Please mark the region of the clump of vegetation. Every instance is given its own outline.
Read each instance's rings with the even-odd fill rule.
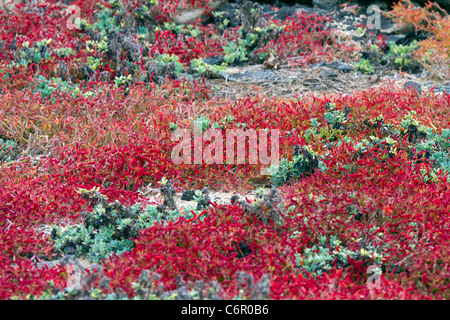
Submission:
[[[273,186],[280,186],[293,181],[312,175],[318,170],[323,172],[328,169],[323,161],[324,156],[317,153],[308,145],[302,147],[295,144],[293,156],[291,162],[284,158],[280,160],[280,164],[271,168],[272,172],[272,177],[271,181]],[[326,102],[324,106],[325,111],[323,115],[327,126],[320,128],[320,125],[316,118],[310,119],[312,127],[306,130],[303,135],[305,139],[308,143],[321,143],[326,147],[331,148],[331,142],[337,141],[337,146],[341,145],[343,141],[350,142],[350,138],[345,135],[351,109],[347,106],[338,111],[334,103]]]
[[[29,41],[22,42],[22,48],[15,52],[15,61],[12,61],[10,65],[12,67],[17,67],[21,66],[26,67],[34,65],[34,68],[40,67],[51,59],[51,50],[49,49],[49,45],[53,39],[42,39],[42,40],[34,42],[31,46]]]
[[[357,261],[359,260],[364,261],[365,265],[381,265],[383,261],[382,254],[378,253],[376,247],[369,245],[363,245],[361,240],[361,248],[358,250],[350,250],[343,245],[342,242],[335,237],[328,239],[325,237],[321,237],[318,244],[308,248],[306,248],[302,254],[296,254],[296,260],[297,268],[303,271],[320,275],[329,271],[331,268],[336,267],[342,269],[350,266],[349,259]]]
[[[124,252],[131,250],[134,246],[133,239],[138,237],[140,230],[148,228],[156,224],[171,220],[175,220],[182,216],[171,201],[165,199],[163,207],[149,206],[143,209],[139,203],[132,206],[125,206],[118,202],[108,203],[108,198],[100,193],[97,189],[88,190],[82,189],[79,192],[82,198],[88,200],[93,210],[89,212],[82,212],[83,223],[70,225],[65,227],[57,226],[53,228],[51,233],[55,248],[59,252],[67,254],[74,254],[77,256],[84,254],[92,261],[97,262],[108,257],[113,254],[119,255]],[[167,183],[162,185],[161,192],[166,195],[170,200],[170,192],[165,192],[169,187]],[[166,206],[170,211],[165,210]]]
[[[225,72],[225,65],[223,64],[219,66],[215,65],[212,65],[204,62],[203,58],[198,58],[200,59],[195,59],[191,60],[191,66],[193,70],[194,70],[201,75],[206,77],[207,78],[218,78],[222,77],[221,74]]]
[[[239,205],[244,207],[245,212],[255,216],[265,224],[269,224],[271,222],[278,226],[283,224],[283,216],[286,211],[283,205],[281,193],[278,188],[272,187],[267,194],[264,194],[264,189],[259,189],[257,192],[257,196],[255,204],[250,204],[246,201],[241,201],[237,195],[232,196],[231,201],[233,205]]]
[[[416,59],[415,52],[418,47],[418,42],[415,40],[408,45],[397,45],[394,43],[389,43],[389,50],[387,54],[383,58],[384,61],[392,61],[398,70],[406,71],[411,73],[415,73],[419,72],[422,68],[420,62]]]
[[[355,70],[367,74],[372,74],[374,73],[374,69],[372,65],[368,59],[362,58],[359,61],[354,64]]]
[[[266,68],[302,67],[326,60],[342,71],[349,69],[340,65],[362,54],[377,73],[391,66],[405,71],[418,60],[442,79],[448,79],[448,18],[427,5],[425,10],[406,7],[397,12],[417,24],[418,37],[429,36],[416,47],[391,45],[383,67],[384,38],[360,26],[354,39],[327,27],[330,16],[302,13],[266,6],[272,17],[285,17],[283,21],[268,17],[257,3],[243,1],[233,5],[237,10],[215,25],[198,21],[181,26],[169,21],[181,8],[206,8],[209,0],[135,1],[108,0],[96,6],[92,1],[79,1],[81,23],[74,28],[68,26],[67,6],[55,0],[31,1],[0,13],[2,26],[0,58],[0,230],[0,299],[305,299],[444,299],[449,297],[449,217],[448,212],[450,159],[449,96],[427,92],[419,95],[389,83],[349,95],[312,96],[301,99],[267,99],[260,95],[231,101],[216,99],[207,84],[197,78],[217,76],[226,64],[263,63]],[[196,123],[203,132],[210,128],[226,129],[279,130],[278,146],[282,159],[272,176],[263,175],[259,164],[174,163],[172,155],[176,142],[170,139],[174,130]],[[83,273],[80,290],[63,289],[71,279],[61,263],[74,254],[99,263],[97,271]],[[217,190],[242,191],[273,183],[271,190],[257,189],[257,201],[250,203],[233,196],[231,204],[210,204],[209,187]],[[146,199],[141,187],[158,184],[163,200],[161,205],[141,205]],[[382,288],[376,291],[366,286],[368,264],[376,265]],[[189,190],[181,197],[195,202],[182,213],[176,201],[176,189]],[[371,70],[361,59],[361,73]],[[244,161],[253,155],[246,149]]]
[[[299,179],[310,175],[315,173],[317,169],[326,170],[325,166],[319,159],[318,155],[311,150],[307,147],[301,147],[297,144],[294,148],[293,158],[290,162],[286,158],[281,159],[280,164],[271,168],[272,172],[272,178],[271,182],[273,186],[277,187],[285,184],[293,180]]]
[[[423,67],[435,77],[442,79],[448,79],[450,76],[450,35],[449,31],[450,23],[447,12],[443,9],[435,2],[428,2],[422,7],[417,7],[408,0],[402,0],[393,5],[393,9],[388,13],[388,17],[393,18],[398,24],[403,25],[412,24],[417,32],[424,33],[429,36],[417,43],[418,48],[415,54],[415,59],[421,63]],[[397,62],[402,63],[403,59]]]
[[[264,27],[256,27],[249,30],[252,30],[246,33],[241,29],[238,30],[239,37],[237,42],[231,42],[224,46],[224,61],[230,65],[239,65],[245,62],[252,63],[262,63],[269,55],[269,50],[263,49],[264,45],[276,39],[278,34],[282,32],[286,26],[278,26],[274,24],[270,24]]]
[[[402,137],[407,137],[408,141],[414,144],[409,151],[409,157],[413,158],[416,153],[417,157],[416,163],[423,163],[426,159],[429,163],[429,168],[423,167],[420,170],[426,181],[436,180],[439,173],[443,173],[448,175],[447,180],[450,181],[450,130],[446,128],[442,129],[440,133],[435,132],[432,128],[424,126],[418,120],[414,118],[416,111],[410,111],[404,118],[400,124],[400,128],[395,131]]]
[[[151,59],[147,61],[146,66],[146,73],[137,80],[142,81],[152,81],[159,85],[161,85],[169,79],[177,79],[181,78],[190,79],[193,77],[187,73],[184,66],[180,61],[178,56],[174,55],[164,54],[159,54],[155,59]]]
[[[4,139],[0,138],[0,163],[13,161],[20,157],[22,153],[24,148],[19,144],[13,140],[9,139]]]
[[[54,78],[47,79],[42,76],[38,76],[36,80],[36,85],[33,92],[39,92],[43,98],[48,98],[53,102],[57,101],[53,94],[58,93],[68,93],[72,98],[76,98],[81,92],[81,96],[86,98],[93,95],[94,93],[90,91],[86,91],[82,93],[79,87],[74,84],[64,80],[58,77]],[[116,84],[121,81],[119,77],[114,80]],[[125,84],[125,82],[122,83]]]
[[[346,106],[341,110],[336,110],[336,105],[333,103],[327,103],[323,106],[326,110],[325,114],[324,112],[324,117],[329,127],[334,130],[343,130],[346,128],[346,124],[348,121],[348,115],[350,114],[351,110],[348,106]]]

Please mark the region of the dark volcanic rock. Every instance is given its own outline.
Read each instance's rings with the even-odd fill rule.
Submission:
[[[338,73],[332,70],[323,70],[320,74],[321,77],[329,77],[333,78],[334,77],[338,77]]]
[[[302,11],[309,14],[326,14],[328,10],[312,8],[312,1],[294,1],[283,3],[285,2],[278,2],[274,3],[269,1],[255,1],[260,3],[261,14],[263,18],[267,15],[276,20],[283,21],[288,17],[294,17],[296,12]],[[226,18],[228,21],[228,27],[239,27],[242,23],[242,13],[243,5],[248,1],[237,1],[234,3],[223,3],[217,11],[221,12],[221,16],[214,18],[214,22],[218,24],[222,23]],[[278,6],[278,10],[272,10],[272,5]],[[271,4],[266,4],[268,2]]]
[[[326,67],[335,69],[340,71],[346,73],[353,71],[353,66],[349,64],[336,62],[332,62],[334,63],[330,63],[326,64]]]
[[[204,63],[212,65],[221,65],[224,61],[224,57],[222,56],[214,56],[212,57],[204,58],[203,61]]]
[[[188,190],[184,191],[181,197],[181,200],[187,201],[191,201],[194,200],[195,190]]]
[[[313,5],[314,5],[321,9],[330,10],[334,10],[338,8],[340,4],[341,4],[345,1],[339,0],[314,0],[312,1]]]
[[[404,43],[407,37],[405,34],[399,34],[397,35],[389,35],[385,41],[388,45],[391,42],[398,45]]]

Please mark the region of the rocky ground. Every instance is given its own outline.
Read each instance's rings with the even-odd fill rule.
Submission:
[[[390,81],[402,86],[408,81],[412,81],[425,92],[434,88],[435,92],[450,91],[450,79],[439,78],[422,69],[417,70],[413,73],[399,71],[391,64],[377,66],[371,75],[355,72],[353,64],[347,61],[340,61],[320,62],[305,69],[285,64],[281,64],[274,59],[273,63],[268,63],[257,65],[247,65],[228,67],[220,79],[208,79],[207,83],[214,89],[217,96],[233,100],[258,93],[271,97],[295,98],[307,94],[321,95],[326,94],[349,94],[355,90],[363,90]],[[367,37],[361,36],[357,33],[358,24],[367,25],[372,12],[368,10],[369,6],[374,5],[380,8],[380,29],[367,29],[375,35],[383,35],[387,44],[392,43],[406,45],[423,38],[423,35],[403,26],[398,26],[391,20],[383,15],[390,9],[390,3],[381,1],[370,1],[346,6],[335,6],[328,9],[322,9],[317,6],[309,6],[296,4],[292,6],[281,6],[280,11],[272,12],[269,5],[262,5],[263,11],[269,13],[272,18],[283,19],[288,15],[303,11],[331,17],[333,21],[326,25],[343,37],[351,37],[356,46],[364,47]],[[217,10],[224,12],[224,17],[229,17],[233,21],[233,11],[240,7],[238,3],[224,5]]]

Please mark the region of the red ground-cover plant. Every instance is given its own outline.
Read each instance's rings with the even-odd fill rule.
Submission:
[[[421,186],[426,192],[417,192],[421,185],[410,181],[411,172],[399,176],[396,172],[380,177],[366,172],[377,163],[367,157],[356,173],[316,174],[284,189],[283,193],[289,204],[295,204],[294,212],[286,217],[287,221],[283,227],[265,226],[253,217],[233,206],[212,208],[203,223],[184,225],[183,221],[165,226],[156,226],[141,233],[134,251],[105,262],[108,269],[107,275],[113,279],[111,284],[129,292],[131,286],[125,285],[138,277],[143,267],[161,275],[161,281],[166,284],[168,289],[174,289],[177,276],[193,282],[202,279],[210,279],[220,282],[228,298],[239,294],[235,281],[231,281],[238,271],[247,271],[257,279],[269,271],[272,277],[271,290],[274,298],[393,298],[398,294],[405,299],[427,297],[445,298],[448,290],[448,260],[444,252],[439,254],[434,250],[426,254],[428,269],[423,269],[421,261],[418,265],[410,262],[405,265],[405,258],[425,260],[422,255],[430,249],[428,240],[443,244],[448,241],[448,209],[447,198],[450,188],[433,184]],[[365,270],[370,262],[354,261],[344,270],[334,270],[320,278],[309,278],[309,283],[291,284],[304,277],[293,269],[293,254],[298,253],[325,235],[338,237],[347,248],[357,248],[362,245],[355,239],[364,239],[365,245],[372,243],[385,248],[386,274],[382,280],[383,290],[370,291],[364,285]],[[237,252],[233,252],[233,244],[244,241],[252,250],[250,255],[236,259]],[[344,208],[349,204],[355,205],[363,217],[359,220],[349,219]],[[387,162],[385,166],[390,170],[401,171],[399,165],[403,160],[399,158]],[[434,274],[438,275],[435,282],[441,284],[428,291]],[[310,199],[322,195],[326,200],[319,201],[320,207]],[[301,232],[301,236],[293,241],[290,237],[293,231]],[[423,208],[422,204],[437,203],[437,208]],[[395,182],[400,183],[393,189],[389,188]],[[403,192],[403,186],[413,186]],[[439,240],[434,236],[439,229]],[[404,270],[399,274],[394,269]],[[305,225],[304,217],[310,222]]]
[[[214,209],[203,223],[180,223],[167,226],[157,226],[143,232],[137,243],[135,250],[107,262],[107,275],[113,279],[112,286],[126,290],[145,265],[161,275],[168,289],[174,289],[176,275],[181,275],[193,281],[205,278],[219,281],[229,295],[236,295],[234,278],[237,271],[246,270],[258,278],[270,270],[274,277],[287,277],[287,267],[293,264],[292,252],[302,253],[302,247],[315,244],[320,236],[338,235],[348,248],[357,249],[359,244],[353,240],[362,238],[385,248],[385,258],[388,262],[384,284],[393,281],[405,297],[411,297],[411,290],[435,297],[442,297],[448,285],[444,279],[448,269],[444,251],[440,253],[430,247],[445,243],[448,231],[448,187],[444,179],[440,184],[420,182],[419,166],[404,166],[409,161],[406,152],[400,152],[395,158],[382,161],[381,153],[375,149],[374,157],[355,158],[353,147],[345,143],[340,147],[335,147],[327,159],[327,166],[334,169],[326,173],[318,173],[284,189],[283,193],[289,204],[296,205],[295,213],[310,217],[311,224],[305,229],[300,218],[293,217],[288,219],[290,231],[304,231],[303,241],[293,245],[287,230],[274,232],[255,220],[243,214],[241,209],[229,207]],[[355,96],[335,99],[336,106],[349,103],[352,107],[354,138],[377,134],[377,130],[364,129],[363,120],[384,113],[387,121],[397,122],[411,109],[417,110],[426,123],[435,116],[438,121],[430,121],[438,130],[448,124],[447,110],[448,97],[431,95],[418,99],[408,93],[392,88],[381,88]],[[126,166],[145,153],[141,146],[133,151],[134,142],[124,149],[112,149],[106,146],[97,150],[112,160],[103,173],[100,166],[104,162],[87,149],[73,147],[66,149],[72,160],[63,166],[67,168],[60,181],[75,186],[84,187],[100,185],[101,176],[110,178],[113,189],[102,189],[110,196],[124,200],[119,194],[129,189],[129,203],[133,202],[136,189],[129,184],[133,175],[140,179],[139,165]],[[219,109],[213,120],[232,113],[237,121],[246,122],[252,128],[265,128],[271,125],[261,119],[286,119],[277,123],[279,129],[307,126],[305,122],[312,116],[320,117],[329,98],[312,98],[302,102],[249,99],[239,101],[228,108]],[[364,267],[355,263],[351,279],[360,283],[360,287],[344,287],[342,292],[326,297],[375,297],[373,292],[363,288]],[[252,244],[261,255],[237,258],[233,246],[241,241]],[[361,212],[362,220],[349,221],[344,207],[351,203]],[[165,168],[159,176],[154,172],[144,171],[142,177],[151,176],[154,182],[171,173]],[[327,207],[319,210],[311,197],[325,196]],[[424,255],[429,258],[430,271],[423,272]],[[282,145],[297,142],[305,142],[302,138],[296,140],[282,139]],[[221,166],[199,166],[214,173]],[[272,292],[284,292],[289,289],[274,281],[279,287]],[[380,293],[384,298],[393,297],[394,292]],[[48,162],[57,170],[59,160]],[[164,124],[167,131],[167,121],[155,121],[156,125]],[[209,265],[205,260],[205,251],[209,254]],[[133,157],[125,161],[128,150]],[[298,291],[293,297],[299,298],[303,295]],[[223,264],[226,256],[232,263]],[[352,166],[350,170],[344,168],[343,164]],[[72,176],[71,172],[79,172],[77,177]],[[434,283],[433,290],[429,291],[430,283]],[[379,232],[369,231],[376,226]],[[116,150],[122,150],[123,159]],[[433,236],[440,231],[439,239]],[[418,261],[417,267],[410,261]],[[221,268],[221,273],[217,273],[217,266]],[[394,270],[402,270],[398,276]],[[280,293],[279,298],[288,297]],[[184,170],[194,170],[186,166]]]
[[[437,279],[443,279],[442,274],[448,275],[448,260],[444,258],[447,250],[443,248],[442,255],[437,253],[435,247],[448,241],[448,193],[450,189],[445,177],[437,184],[427,184],[413,177],[418,177],[416,169],[400,165],[404,161],[399,156],[381,165],[376,163],[373,158],[365,158],[358,160],[358,171],[352,172],[341,167],[333,174],[317,174],[290,187],[286,187],[284,194],[299,208],[303,208],[301,217],[307,216],[312,222],[310,233],[314,240],[323,235],[336,235],[350,248],[352,244],[362,246],[354,239],[362,239],[365,244],[374,243],[385,248],[387,268],[402,273],[388,275],[407,286],[415,285],[416,291],[442,298],[447,296],[449,281],[442,280],[438,289],[428,291],[427,283],[433,278],[428,272],[441,275]],[[349,219],[345,209],[350,204],[355,207],[361,215],[359,220]],[[327,209],[318,209],[311,199],[311,194],[313,198],[322,195],[323,199],[318,203],[325,204]],[[427,262],[432,268],[423,268],[423,256],[427,256]],[[305,207],[305,201],[311,205]],[[337,150],[342,155],[343,149]],[[415,264],[416,259],[421,262]]]
[[[117,72],[108,61],[88,79],[73,81],[80,94],[58,90],[45,96],[35,90],[41,84],[37,76],[56,77],[62,61],[73,71],[91,58],[103,58],[98,52],[88,54],[82,49],[90,38],[66,28],[65,6],[54,0],[40,6],[18,4],[17,11],[0,13],[2,50],[0,118],[0,139],[16,142],[24,151],[18,158],[1,163],[0,172],[0,271],[0,299],[38,295],[48,289],[51,280],[57,288],[63,288],[67,276],[62,268],[39,269],[35,262],[57,257],[49,233],[51,226],[81,222],[80,213],[89,207],[76,191],[80,188],[97,188],[112,201],[118,200],[127,206],[143,200],[140,191],[150,185],[155,186],[164,178],[171,179],[178,191],[206,186],[213,189],[248,190],[258,185],[270,185],[270,177],[260,175],[260,165],[248,165],[249,153],[247,149],[246,164],[175,164],[170,154],[177,142],[171,140],[173,127],[192,129],[193,122],[201,116],[209,120],[210,127],[228,117],[222,131],[236,128],[280,130],[280,157],[292,160],[295,145],[308,148],[319,156],[328,169],[304,175],[280,188],[283,195],[281,221],[264,223],[248,209],[237,203],[210,207],[187,221],[183,219],[142,230],[133,250],[103,261],[104,273],[110,280],[108,291],[123,290],[132,297],[132,286],[145,268],[161,275],[160,281],[167,290],[176,288],[178,280],[218,282],[223,289],[223,297],[252,296],[253,290],[241,280],[242,270],[257,280],[270,276],[270,299],[448,299],[450,271],[448,254],[450,189],[447,177],[442,170],[435,180],[424,181],[433,163],[414,154],[414,147],[407,134],[394,136],[395,153],[386,146],[386,140],[359,153],[355,145],[361,141],[387,138],[384,127],[366,124],[382,115],[385,123],[404,132],[400,122],[413,110],[421,124],[439,133],[450,126],[450,96],[428,92],[419,95],[397,88],[393,83],[345,96],[306,96],[288,100],[255,96],[232,101],[216,99],[203,83],[171,80],[157,86],[154,82],[133,81],[122,87],[99,81],[99,73],[105,71]],[[277,50],[283,59],[295,58],[303,65],[317,61],[317,52],[328,60],[350,48],[338,47],[318,16],[299,15],[287,20],[285,30],[276,41],[269,42],[263,50]],[[157,44],[146,49],[152,52],[175,54],[185,63],[195,58],[220,54],[222,45],[239,37],[239,28],[225,32],[219,40],[213,27],[196,23],[202,34],[197,37],[182,37],[169,30],[156,32]],[[306,250],[332,237],[339,239],[341,247],[359,253],[342,268],[334,262],[322,275],[304,271],[296,258],[306,256]],[[18,59],[19,51],[45,39],[54,39],[45,45],[51,48],[72,48],[77,53],[70,58],[52,54],[49,59],[17,66],[9,65]],[[371,245],[382,254],[381,290],[367,288],[367,269],[376,259],[362,253]],[[206,8],[208,1],[167,1],[154,8],[157,20],[164,21],[185,5]],[[350,110],[341,128],[334,132],[325,115],[332,103],[337,111]],[[76,1],[84,18],[93,24],[97,7],[93,1]],[[318,121],[318,133],[312,138],[306,138],[306,131],[312,128],[312,117]],[[315,50],[296,58],[304,40]],[[124,1],[130,13],[141,5],[142,1]]]
[[[448,238],[448,184],[443,176],[439,181],[424,183],[418,170],[424,166],[411,162],[406,151],[401,149],[395,157],[383,159],[384,152],[376,148],[369,150],[371,156],[356,157],[353,143],[343,143],[326,152],[319,138],[309,146],[323,155],[329,171],[314,174],[282,189],[285,205],[296,207],[285,217],[286,225],[265,225],[238,206],[212,207],[206,215],[205,221],[176,222],[163,226],[159,225],[142,232],[133,251],[105,261],[106,274],[111,280],[111,290],[121,288],[131,294],[130,285],[145,268],[161,274],[164,285],[173,290],[177,275],[192,281],[204,279],[219,281],[228,296],[238,295],[237,271],[247,271],[259,280],[265,274],[271,273],[271,297],[276,298],[359,298],[426,297],[443,298],[448,287],[448,263],[445,249],[441,250]],[[310,125],[310,118],[315,117],[325,126],[323,114],[327,102],[333,101],[338,109],[350,104],[352,111],[347,130],[348,136],[358,141],[364,137],[380,134],[379,130],[367,128],[363,121],[383,114],[387,123],[398,123],[411,110],[416,110],[421,121],[440,130],[448,125],[448,96],[429,94],[418,98],[391,85],[344,97],[307,97],[301,101],[249,98],[232,103],[211,99],[201,86],[192,87],[188,97],[179,92],[180,82],[174,82],[158,90],[148,91],[143,86],[131,87],[134,95],[122,97],[119,89],[111,89],[92,98],[71,99],[55,104],[45,100],[26,103],[29,99],[15,91],[6,92],[2,104],[3,118],[16,125],[2,126],[2,136],[29,139],[29,129],[34,128],[34,133],[50,135],[54,140],[52,153],[35,162],[31,156],[26,156],[19,161],[2,167],[2,229],[9,229],[0,239],[8,249],[2,254],[23,259],[31,254],[47,258],[53,255],[51,244],[42,227],[70,219],[78,221],[77,214],[87,206],[75,191],[79,188],[100,187],[102,192],[112,199],[128,204],[138,201],[138,190],[148,183],[156,183],[163,177],[175,178],[177,185],[204,185],[205,181],[214,177],[217,186],[224,186],[233,177],[235,184],[250,183],[260,175],[255,166],[243,166],[236,172],[227,176],[233,166],[212,165],[176,166],[171,162],[170,153],[175,143],[170,140],[170,122],[189,125],[199,115],[208,116],[211,124],[228,115],[254,129],[277,128],[281,131],[296,128],[298,133],[280,138],[281,156],[290,158],[293,144],[306,144],[302,134]],[[392,286],[392,290],[371,291],[364,287],[369,260],[355,261],[346,269],[334,269],[322,276],[302,275],[294,265],[294,256],[318,241],[321,236],[337,236],[351,250],[359,250],[358,238],[384,249],[384,271],[381,282]],[[239,258],[238,243],[245,243],[254,253]],[[346,207],[351,204],[360,212],[360,218],[354,221],[346,212]],[[334,286],[335,291],[317,293],[326,285]],[[102,130],[107,122],[110,135],[108,140]],[[293,231],[301,232],[300,238],[291,239]],[[197,93],[204,94],[194,105],[193,100]],[[303,218],[308,216],[309,224],[304,225]],[[15,106],[26,108],[21,114]],[[51,114],[53,130],[48,128]],[[327,200],[313,201],[321,196]],[[33,292],[22,288],[24,294]]]
[[[141,92],[138,86],[133,91],[133,98],[120,98],[114,89],[105,94],[100,92],[95,98],[73,100],[69,98],[59,104],[37,101],[33,104],[28,104],[28,97],[19,98],[22,94],[5,92],[5,97],[9,97],[10,103],[4,100],[2,134],[19,142],[28,142],[32,135],[38,134],[41,138],[40,143],[43,150],[47,150],[52,144],[59,147],[53,148],[53,152],[60,155],[51,160],[52,172],[67,175],[74,167],[79,168],[81,180],[92,181],[94,173],[99,175],[96,183],[112,184],[123,174],[123,181],[131,182],[134,180],[125,178],[132,172],[138,179],[151,176],[154,183],[163,175],[187,177],[194,169],[198,178],[207,179],[208,175],[197,174],[204,171],[217,176],[219,172],[226,175],[230,167],[225,165],[201,166],[176,166],[170,163],[170,152],[176,143],[170,140],[171,135],[169,123],[187,124],[200,114],[211,116],[211,124],[227,115],[233,115],[236,123],[246,123],[248,128],[260,130],[270,128],[288,132],[296,127],[297,133],[290,136],[280,135],[280,156],[290,156],[294,144],[304,144],[305,140],[300,133],[310,126],[309,119],[314,117],[321,118],[321,123],[326,123],[320,114],[325,110],[320,108],[328,99],[307,98],[303,101],[277,101],[273,99],[245,99],[228,105],[208,100],[196,104],[195,109],[204,113],[177,113],[188,106],[194,107],[192,102],[179,102],[175,104],[162,104],[166,90],[150,93],[154,98],[145,98],[149,93],[146,89]],[[386,97],[387,89],[380,89],[365,95],[332,99],[337,106],[352,105],[352,136],[359,139],[380,134],[375,130],[368,130],[363,122],[382,113],[387,121],[399,122],[407,112],[414,109],[418,112],[424,125],[432,125],[438,130],[448,125],[446,107],[449,101],[447,97],[424,96],[419,100],[412,95],[398,91],[390,91]],[[257,174],[259,166],[238,166],[242,176],[234,175],[235,179],[241,179],[250,173]],[[159,173],[148,167],[154,162],[152,153],[164,154],[165,160],[157,165]],[[108,176],[115,176],[111,170],[119,170],[120,174],[111,181],[103,180]],[[319,140],[311,147],[319,152],[324,153]],[[172,91],[170,99],[179,99],[180,95]],[[177,120],[172,111],[183,117]],[[100,168],[106,164],[104,176]],[[109,109],[99,107],[104,104],[108,105]],[[57,166],[67,168],[60,172]],[[68,163],[64,159],[73,159]]]
[[[187,25],[198,30],[198,34],[177,34],[163,25],[184,8],[204,8],[206,13],[210,12],[209,1],[166,1],[149,4],[143,1],[122,1],[120,5],[117,3],[85,1],[74,1],[70,6],[53,0],[41,5],[32,3],[18,5],[16,9],[0,13],[0,21],[4,27],[0,33],[0,40],[3,44],[0,56],[4,59],[2,64],[0,82],[8,87],[21,89],[29,88],[31,83],[36,84],[42,80],[60,78],[72,85],[87,87],[104,78],[111,83],[116,77],[133,75],[132,83],[141,82],[146,63],[154,58],[157,53],[165,53],[178,56],[179,60],[188,67],[192,59],[222,55],[226,46],[231,43],[243,40],[241,27],[220,29],[211,24],[205,26],[200,19]],[[319,16],[300,13],[282,22],[268,18],[264,22],[264,28],[274,26],[284,30],[267,43],[260,43],[259,47],[254,49],[254,54],[265,52],[273,54],[293,65],[307,65],[324,59],[328,60],[341,57],[347,57],[356,48],[334,41],[333,33],[323,26],[327,19]],[[107,46],[108,50],[98,47],[99,43]],[[147,30],[149,34],[142,36],[142,30]]]
[[[297,13],[292,17],[288,17],[285,21],[281,22],[271,19],[267,23],[285,27],[285,29],[274,39],[254,53],[263,52],[272,53],[282,60],[288,60],[290,66],[299,66],[303,67],[324,60],[330,61],[334,58],[348,58],[350,53],[356,49],[352,46],[348,46],[344,43],[338,44],[331,30],[324,27],[324,25],[327,21],[331,21],[331,18],[317,15],[310,15],[302,13]]]
[[[273,233],[268,229],[263,227],[256,221],[243,219],[241,209],[229,207],[228,209],[216,208],[214,213],[206,218],[203,223],[192,223],[188,224],[181,222],[164,227],[156,226],[143,232],[135,250],[122,259],[113,259],[110,263],[108,274],[117,277],[117,284],[125,290],[129,290],[126,277],[139,274],[143,267],[150,268],[162,275],[161,280],[168,286],[173,289],[176,275],[180,275],[187,280],[194,280],[206,279],[215,280],[225,285],[231,281],[234,273],[240,270],[254,270],[261,276],[263,270],[270,269],[270,263],[276,270],[284,269],[286,264],[285,258],[279,255],[274,247],[267,240],[273,237]],[[255,253],[239,259],[237,245],[243,242]],[[130,270],[125,273],[118,270]],[[115,281],[112,281],[111,285],[115,285]]]
[[[175,55],[179,57],[181,63],[189,63],[192,59],[205,58],[220,55],[223,51],[223,45],[230,40],[230,36],[220,37],[218,36],[212,25],[204,26],[197,22],[191,25],[199,29],[201,33],[199,36],[187,36],[184,34],[176,34],[170,30],[159,30],[155,32],[155,38],[149,49],[152,54],[158,53],[161,54],[165,53]]]
[[[34,263],[29,260],[19,259],[13,260],[10,258],[0,255],[0,263],[1,267],[0,278],[0,299],[4,300],[13,298],[24,299],[32,295],[39,296],[46,290],[50,288],[49,283],[52,282],[55,288],[63,288],[66,283],[67,276],[64,274],[65,270],[61,267],[53,268],[45,267],[41,268],[37,268]]]

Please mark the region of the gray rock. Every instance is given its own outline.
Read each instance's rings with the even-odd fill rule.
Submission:
[[[406,34],[398,34],[396,35],[389,35],[386,40],[385,42],[388,44],[391,42],[392,42],[397,45],[402,43],[406,38]]]
[[[332,70],[322,70],[324,71],[320,72],[320,76],[323,77],[338,77],[338,73]]]
[[[329,63],[326,65],[328,68],[332,68],[340,71],[345,73],[349,73],[349,72],[353,71],[353,66],[350,65],[350,64],[334,62],[333,63]]]
[[[324,66],[325,62],[324,61],[320,61],[312,65],[311,65],[307,67],[313,69]]]
[[[445,84],[441,85],[436,85],[434,89],[434,92],[437,93],[443,93],[450,94],[450,84]]]
[[[205,9],[193,9],[191,10],[180,10],[180,12],[174,17],[173,18],[173,22],[177,24],[183,24],[192,23],[198,18],[202,18],[204,10]]]
[[[422,86],[418,83],[413,81],[408,80],[404,85],[404,89],[406,90],[410,90],[415,91],[419,94],[422,94],[421,87]]]
[[[51,268],[58,264],[58,261],[42,261],[44,262],[39,262],[36,264],[37,268],[41,269],[46,268],[46,267]]]
[[[269,70],[247,70],[246,72],[242,73],[233,74],[228,77],[228,81],[247,82],[273,82],[277,79],[273,71]]]
[[[341,3],[343,3],[343,1],[339,0],[313,0],[312,2],[314,6],[316,6],[321,9],[330,10],[334,10],[338,8]]]
[[[391,28],[382,30],[383,33],[391,35],[404,35],[411,36],[415,34],[416,33],[416,29],[412,23],[407,23],[409,24],[405,24],[393,25]]]
[[[205,15],[203,14],[205,10],[204,8],[200,8],[196,9],[184,10],[179,10],[178,14],[172,18],[173,22],[177,24],[183,24],[192,23],[198,18],[202,19],[206,19],[209,18],[209,15]],[[218,8],[225,1],[221,0],[217,0],[213,1],[210,1],[209,6],[211,8],[214,10]]]
[[[380,10],[386,11],[389,10],[389,5],[390,5],[389,1],[376,1],[372,3],[369,4],[374,5],[380,8]],[[366,1],[365,3],[367,3]]]
[[[450,95],[450,84],[448,85],[446,85],[442,87],[442,92],[448,94],[446,95]]]
[[[224,61],[224,57],[222,56],[214,56],[212,57],[205,58],[204,57],[203,62],[210,65],[221,65]]]
[[[0,10],[4,10],[5,9],[10,10],[14,9],[15,5],[20,3],[22,1],[20,0],[12,0],[14,1],[6,0],[0,0]]]
[[[295,13],[302,14],[300,13],[315,14],[323,15],[328,13],[328,10],[322,9],[313,8],[306,6],[299,6],[295,8]]]
[[[249,33],[255,28],[260,26],[262,22],[262,7],[258,3],[249,1],[245,1],[242,5],[239,11],[239,15],[242,25],[242,29],[245,35]]]

